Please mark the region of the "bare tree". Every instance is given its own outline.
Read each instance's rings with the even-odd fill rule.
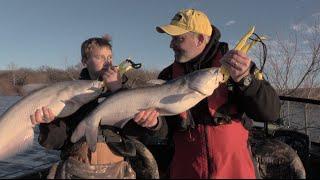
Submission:
[[[16,72],[18,68],[18,67],[15,63],[11,62],[11,63],[7,65],[7,69],[9,70],[11,75],[9,76],[11,76],[10,80],[13,86],[17,85],[16,84]]]
[[[82,63],[81,62],[75,65],[70,66],[68,63],[68,59],[66,57],[65,59],[65,72],[70,79],[74,80],[78,78],[82,68],[84,67]]]
[[[266,42],[268,49],[268,53],[265,72],[269,80],[278,92],[279,95],[286,95],[307,98],[319,99],[320,69],[320,22],[319,19],[311,26],[300,26],[302,31],[297,31],[292,33],[287,40],[281,40],[278,35],[273,41]],[[283,105],[281,109],[281,117],[288,123],[288,127],[292,123],[295,127],[299,128],[309,135],[311,135],[315,132],[309,129],[311,124],[313,125],[317,124],[311,114],[314,109],[314,105],[292,103],[283,101]],[[261,48],[253,52],[255,57],[261,60],[262,54]],[[297,112],[303,109],[303,117],[298,118]]]
[[[278,36],[275,40],[268,43],[268,53],[265,72],[269,80],[277,90],[280,95],[293,95],[301,97],[313,97],[317,93],[313,93],[319,85],[320,61],[320,23],[319,19],[309,30],[308,34],[301,34],[297,32],[293,33],[287,41],[281,40]],[[257,52],[255,52],[255,57],[261,58],[261,49]]]

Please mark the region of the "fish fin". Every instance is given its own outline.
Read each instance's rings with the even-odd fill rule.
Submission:
[[[72,99],[68,100],[61,100],[61,101],[64,105],[63,109],[61,111],[57,116],[60,117],[64,117],[68,116],[72,114],[77,111],[80,107],[80,104],[76,101]]]
[[[62,99],[62,101],[65,105],[66,107],[70,108],[74,108],[75,106],[79,106],[77,102],[75,100],[71,99],[67,100],[63,101]]]
[[[41,89],[48,86],[48,84],[43,84],[39,83],[41,84],[27,84],[23,86],[22,86],[20,90],[22,95],[25,96],[31,94],[31,93]]]
[[[194,97],[190,96],[189,97],[190,93],[185,93],[183,94],[172,95],[162,98],[160,101],[161,104],[171,104],[176,103],[187,100]]]
[[[146,82],[148,85],[161,85],[167,82],[167,81],[159,79],[152,79]]]
[[[81,121],[73,133],[71,137],[71,141],[72,143],[76,143],[78,141],[85,135],[86,127],[87,127],[85,121]]]
[[[98,98],[98,102],[99,104],[105,100],[107,98],[105,97],[100,97],[102,98]]]
[[[94,152],[96,151],[96,147],[98,132],[98,127],[89,127],[91,128],[87,129],[86,134],[86,141],[91,151]]]
[[[74,143],[78,141],[83,137],[85,136],[86,137],[86,141],[89,147],[92,152],[95,152],[96,148],[97,139],[98,133],[98,126],[88,126],[87,121],[86,119],[85,119],[81,121],[73,133],[71,137],[71,142]]]

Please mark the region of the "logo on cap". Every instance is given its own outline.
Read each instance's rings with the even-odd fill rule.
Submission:
[[[179,14],[177,14],[173,17],[172,21],[180,21],[182,17],[182,15],[178,13]]]

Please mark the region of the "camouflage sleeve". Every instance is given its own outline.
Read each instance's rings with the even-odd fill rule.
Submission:
[[[55,119],[52,123],[46,124],[41,124],[39,125],[40,133],[38,139],[39,144],[44,147],[48,149],[51,149],[60,150],[61,148],[65,143],[68,137],[67,132],[67,126],[64,120],[58,119],[56,121]]]

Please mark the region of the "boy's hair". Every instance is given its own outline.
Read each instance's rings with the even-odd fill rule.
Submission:
[[[93,48],[98,47],[109,47],[112,51],[111,38],[109,35],[104,35],[104,36],[100,38],[101,37],[96,37],[90,38],[84,41],[81,46],[81,54],[82,58],[81,61],[84,62],[89,57],[91,53]]]

